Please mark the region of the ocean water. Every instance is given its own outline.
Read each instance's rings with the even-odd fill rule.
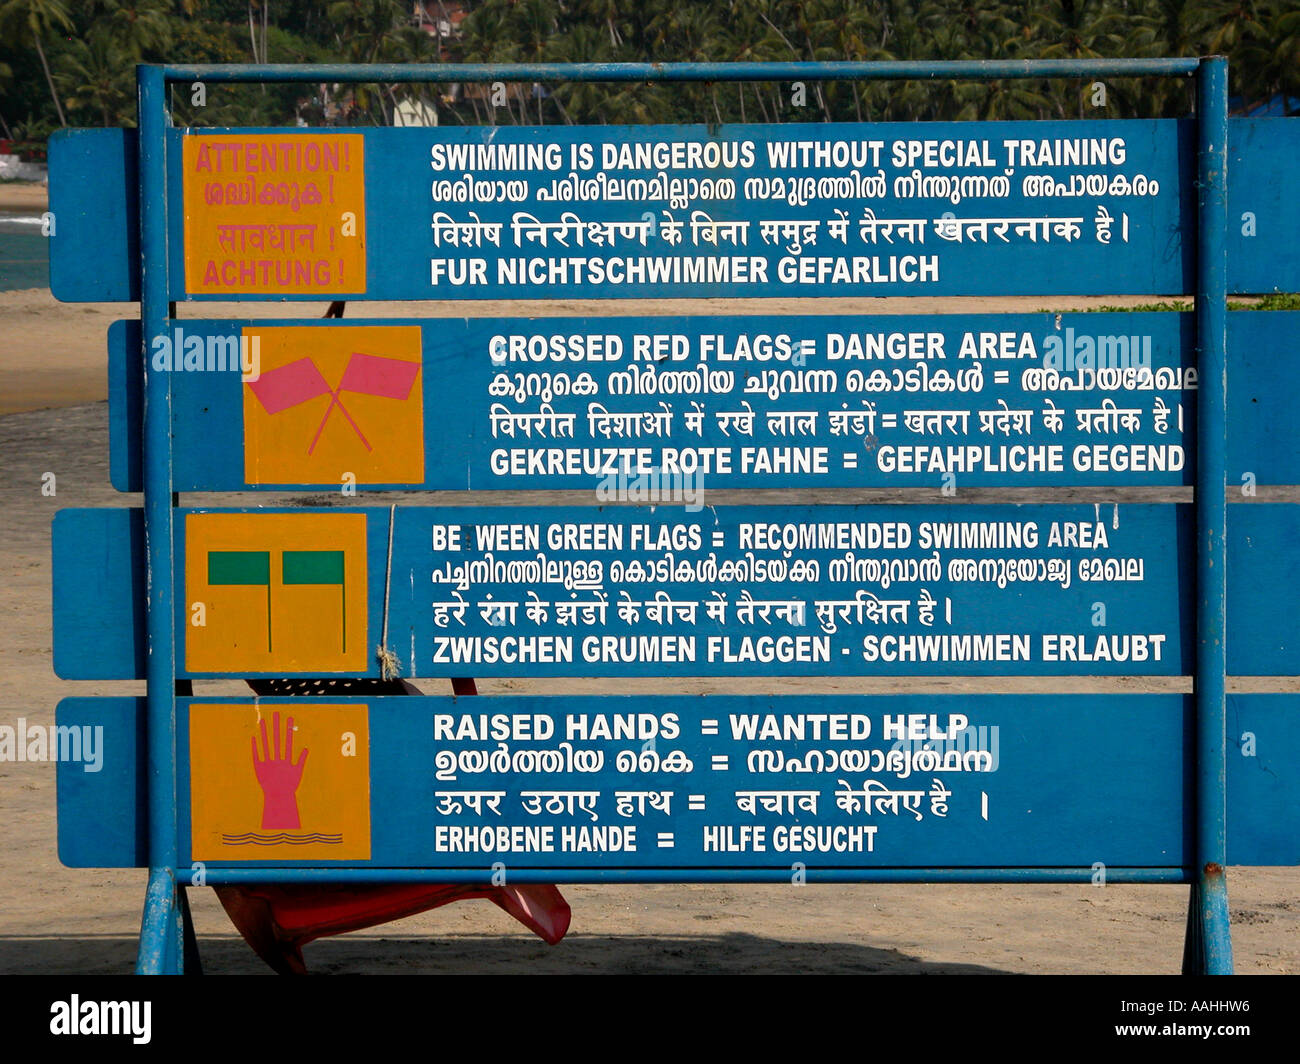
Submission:
[[[26,215],[0,212],[0,291],[31,288],[46,288],[49,284],[49,262],[47,238],[41,234],[41,218],[37,215]]]

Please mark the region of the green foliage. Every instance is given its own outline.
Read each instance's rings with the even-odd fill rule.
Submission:
[[[1238,309],[1295,311],[1300,310],[1300,293],[1284,293],[1277,292],[1267,294],[1255,301],[1248,303],[1229,303],[1230,309]]]
[[[1227,305],[1229,310],[1284,311],[1293,311],[1300,310],[1300,294],[1274,292],[1258,297],[1239,300],[1229,300]],[[1192,300],[1176,299],[1169,301],[1163,301],[1129,306],[1107,305],[1083,309],[1088,313],[1117,312],[1189,312],[1195,308]],[[1041,313],[1057,313],[1057,308],[1044,308]]]
[[[433,38],[414,24],[410,0],[91,0],[0,0],[0,116],[9,127],[56,128],[65,122],[121,125],[132,121],[135,62],[552,62],[1027,59],[1228,54],[1232,94],[1250,105],[1280,94],[1300,98],[1300,10],[1293,0],[465,0],[471,12],[451,39]],[[963,120],[1182,116],[1192,109],[1189,79],[1109,80],[1102,103],[1091,86],[1074,81],[807,83],[800,94],[789,84],[573,84],[551,87],[512,85],[494,94],[490,86],[211,86],[204,107],[194,107],[180,85],[173,92],[176,121],[191,124],[389,124],[401,99],[415,97],[437,109],[441,123],[671,123]],[[427,8],[434,19],[452,6],[433,1]]]
[[[1165,301],[1130,306],[1106,305],[1093,308],[1087,308],[1086,312],[1187,312],[1195,309],[1192,300],[1177,300]]]

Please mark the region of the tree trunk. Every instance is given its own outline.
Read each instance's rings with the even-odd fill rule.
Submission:
[[[63,109],[55,87],[41,42],[39,33],[34,33],[33,36],[35,45],[43,70],[61,125],[66,128],[67,124]]]
[[[822,87],[819,81],[814,89],[824,117],[824,121],[828,122],[832,121],[830,111],[822,91]]]

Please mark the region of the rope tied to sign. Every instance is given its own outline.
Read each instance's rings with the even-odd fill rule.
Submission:
[[[389,522],[382,625],[381,644],[376,647],[376,652],[381,671],[381,680],[388,681],[396,679],[400,674],[401,662],[397,655],[388,647],[388,625],[393,543],[393,535],[396,505],[391,505]]]

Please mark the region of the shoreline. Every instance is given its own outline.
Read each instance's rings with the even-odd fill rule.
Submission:
[[[48,209],[48,184],[41,182],[13,181],[0,182],[0,212],[20,214],[30,212],[41,213]]]

